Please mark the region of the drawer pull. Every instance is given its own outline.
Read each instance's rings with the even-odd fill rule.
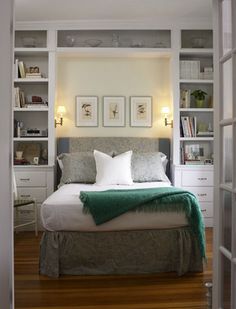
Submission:
[[[20,178],[21,181],[29,181],[31,179],[29,178]]]
[[[207,178],[205,177],[199,177],[198,180],[203,181],[203,180],[207,180]]]
[[[201,209],[201,212],[206,212],[208,210],[204,209]]]
[[[20,196],[24,198],[29,197],[31,197],[31,195],[29,194],[21,194]]]
[[[205,193],[198,193],[197,196],[201,197],[206,196],[208,195]]]

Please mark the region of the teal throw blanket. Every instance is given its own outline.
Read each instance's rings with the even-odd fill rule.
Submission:
[[[128,211],[155,211],[166,212],[170,211],[177,212],[184,212],[192,230],[198,239],[202,256],[205,257],[205,240],[204,225],[200,207],[196,198],[192,193],[173,187],[163,187],[159,188],[138,189],[126,190],[118,190],[96,191],[81,191],[80,196],[81,201],[83,202],[84,212],[91,213],[97,226],[98,225],[110,220]]]

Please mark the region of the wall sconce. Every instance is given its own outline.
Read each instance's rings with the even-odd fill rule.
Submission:
[[[56,129],[57,125],[61,125],[62,127],[63,123],[63,116],[66,112],[66,110],[64,106],[58,106],[57,109],[57,115],[59,115],[60,119],[58,122],[56,117],[55,120],[55,127]]]
[[[168,121],[168,115],[170,112],[170,111],[169,107],[163,107],[161,112],[162,112],[163,115],[164,113],[164,120],[165,126],[166,126],[170,125],[172,129],[173,127],[173,120]]]

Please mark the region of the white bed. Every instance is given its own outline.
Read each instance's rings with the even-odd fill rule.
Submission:
[[[129,230],[173,228],[187,226],[188,224],[184,213],[176,212],[167,212],[163,213],[159,212],[129,212],[100,225],[96,225],[91,215],[83,213],[83,205],[79,197],[81,191],[103,191],[111,189],[138,189],[160,187],[167,187],[171,184],[164,182],[151,182],[147,183],[136,183],[130,186],[113,185],[107,186],[98,186],[94,184],[68,184],[61,187],[48,198],[43,204],[41,208],[41,217],[44,228],[49,231],[108,231]]]

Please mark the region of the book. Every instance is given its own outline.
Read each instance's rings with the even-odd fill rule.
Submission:
[[[213,137],[214,136],[214,132],[210,131],[212,132],[207,131],[205,132],[200,132],[200,130],[197,134],[198,137]]]
[[[191,137],[191,131],[189,121],[189,117],[187,116],[181,116],[181,120],[182,126],[184,137]]]
[[[42,77],[41,73],[26,73],[26,78],[42,78]]]
[[[25,66],[23,61],[18,61],[18,64],[20,76],[18,77],[23,78],[27,77],[26,76],[25,70]]]
[[[185,160],[185,165],[204,165],[204,161],[200,160]]]
[[[24,107],[29,108],[35,109],[40,108],[46,108],[49,106],[47,104],[39,103],[38,104],[32,103],[28,103],[24,105],[26,106]]]
[[[21,90],[19,91],[20,101],[20,107],[25,107],[25,102],[26,104],[25,99],[25,95],[23,90]]]
[[[180,92],[180,107],[183,108],[190,108],[191,96],[191,90],[189,89],[181,89]]]
[[[19,107],[17,108],[21,107],[20,102],[20,88],[19,87],[15,87],[14,89],[15,103],[15,107]]]
[[[18,64],[19,60],[17,59],[15,59],[14,74],[15,74],[14,78],[17,79],[18,79],[19,75],[19,69]]]

